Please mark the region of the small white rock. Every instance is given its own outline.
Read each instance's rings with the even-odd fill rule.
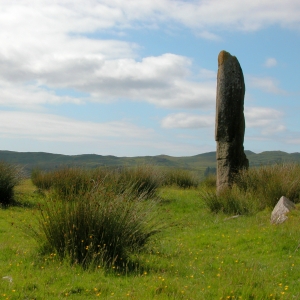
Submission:
[[[10,276],[5,276],[1,278],[4,280],[6,280],[10,282],[11,284],[13,282],[13,278]]]
[[[283,196],[282,196],[274,208],[271,215],[271,223],[274,224],[278,224],[283,223],[288,217],[285,215],[289,212],[294,209],[295,209],[295,204],[287,198]]]

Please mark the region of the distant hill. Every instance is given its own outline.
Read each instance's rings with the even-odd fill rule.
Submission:
[[[28,172],[37,167],[44,170],[49,170],[58,168],[64,166],[74,166],[90,168],[94,168],[102,166],[116,167],[125,166],[131,166],[147,164],[164,167],[170,167],[187,169],[195,171],[202,175],[208,167],[213,170],[216,166],[216,152],[210,152],[193,156],[179,157],[174,157],[165,155],[151,156],[127,157],[105,156],[93,154],[73,155],[65,155],[40,152],[26,152],[0,151],[0,160],[14,164],[22,165]],[[249,150],[245,152],[250,162],[250,166],[255,166],[278,163],[279,162],[300,162],[300,153],[288,153],[280,151],[267,151],[257,154]]]

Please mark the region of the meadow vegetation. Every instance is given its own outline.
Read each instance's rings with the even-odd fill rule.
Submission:
[[[188,170],[181,169],[175,168],[165,168],[163,174],[163,181],[162,185],[167,186],[176,186],[184,189],[188,188],[197,187],[199,183],[199,177],[197,173],[194,173]]]
[[[210,181],[213,180],[213,177],[208,178],[202,183],[213,188],[208,189],[204,189],[201,193],[202,198],[212,212],[216,212],[223,211],[224,213],[235,214],[253,214],[263,210],[266,208],[271,208],[275,206],[281,196],[285,196],[297,204],[300,199],[300,165],[295,163],[285,163],[283,164],[268,165],[241,171],[236,177],[232,188],[223,190],[219,195],[216,195],[215,190]]]
[[[14,187],[20,183],[25,176],[23,171],[22,168],[16,165],[12,165],[4,162],[0,162],[0,205],[8,205],[13,203],[14,199]]]
[[[160,169],[148,166],[129,168],[87,170],[76,168],[66,168],[46,173],[40,170],[33,170],[31,179],[24,180],[13,189],[14,200],[0,210],[0,299],[198,299],[300,299],[298,274],[300,270],[299,250],[300,246],[299,209],[291,212],[287,221],[279,226],[270,225],[270,213],[276,201],[284,194],[297,204],[299,200],[299,166],[294,163],[250,169],[239,174],[232,189],[216,197],[214,175],[199,183],[193,174],[186,171]]]

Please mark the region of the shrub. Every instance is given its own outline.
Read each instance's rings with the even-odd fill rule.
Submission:
[[[84,191],[88,191],[92,188],[93,184],[90,172],[86,170],[79,168],[73,168],[65,167],[60,169],[48,172],[44,172],[37,169],[33,170],[31,177],[34,184],[39,188],[48,190],[51,188],[64,197],[68,195],[73,194],[81,193]]]
[[[203,179],[205,180],[202,180],[200,184],[202,188],[211,189],[215,189],[216,187],[216,175],[208,175],[208,176]]]
[[[53,186],[56,192],[63,197],[70,195],[77,194],[89,191],[93,186],[93,182],[88,171],[80,168],[70,168],[66,167],[58,170],[54,172],[53,182],[54,182]]]
[[[216,194],[216,192],[211,190],[205,191],[205,190],[201,192],[201,196],[203,200],[207,206],[211,211],[216,213],[221,212],[228,214],[235,214],[239,215],[246,214],[251,214],[257,211],[257,199],[253,198],[252,194],[247,194],[243,192],[235,186],[231,187],[233,188],[224,189],[220,194]]]
[[[88,170],[80,168],[64,168],[49,172],[42,172],[38,170],[34,170],[32,173],[32,182],[38,187],[42,189],[49,189],[51,188],[62,197],[67,197],[69,195],[88,192],[100,185],[108,191],[115,193],[117,195],[125,193],[134,197],[152,198],[155,194],[157,189],[161,183],[161,178],[156,170],[149,166],[137,166],[139,167],[112,169],[104,168],[100,168],[93,170]]]
[[[299,202],[300,194],[300,165],[295,163],[287,163],[285,164],[280,164],[264,166],[257,168],[251,168],[248,170],[241,171],[238,175],[235,181],[238,188],[245,192],[255,195],[260,201],[261,209],[268,207],[274,207],[282,195],[295,202]]]
[[[165,170],[164,175],[164,185],[170,186],[174,185],[184,189],[186,188],[197,187],[199,183],[198,179],[195,173],[192,172],[188,170],[180,169],[176,169],[170,168]]]
[[[53,184],[53,177],[51,173],[48,173],[43,171],[38,168],[36,168],[32,170],[31,175],[31,179],[34,185],[40,189],[44,189],[45,190],[50,189],[50,188]]]
[[[263,166],[256,168],[251,168],[248,170],[243,170],[236,175],[232,188],[224,190],[218,195],[216,195],[216,191],[208,188],[207,183],[203,182],[203,190],[201,193],[203,199],[211,211],[215,212],[222,211],[226,213],[236,213],[240,214],[251,213],[255,211],[262,210],[268,207],[273,208],[279,200],[281,196],[285,196],[294,202],[299,202],[300,196],[300,164],[289,163],[287,164],[282,164]]]
[[[62,201],[54,194],[40,209],[41,214],[39,219],[40,231],[36,233],[36,237],[43,246],[44,250],[51,252],[55,251],[61,258],[69,258],[71,263],[77,263],[86,268],[95,265],[100,265],[108,267],[114,265],[124,266],[131,254],[141,250],[145,245],[151,236],[158,232],[159,224],[155,218],[153,201],[140,201],[127,198],[125,194],[117,195],[107,192],[104,187],[98,185],[98,189],[87,193],[70,196],[67,201]]]
[[[4,205],[8,205],[12,203],[14,199],[14,187],[20,183],[23,178],[24,180],[24,173],[22,168],[18,166],[9,164],[5,162],[0,162],[0,203]]]
[[[116,194],[120,194],[125,192],[130,194],[134,197],[151,198],[155,196],[157,189],[161,184],[162,179],[160,173],[153,167],[145,165],[146,166],[140,166],[128,168],[123,168],[118,171],[114,173],[114,181],[113,179],[114,186],[114,190]]]

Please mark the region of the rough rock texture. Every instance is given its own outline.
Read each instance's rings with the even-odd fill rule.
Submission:
[[[243,142],[244,142],[245,125],[244,110],[244,101],[245,87],[243,73],[239,63],[236,57],[225,51],[221,51],[218,57],[217,95],[216,100],[216,115],[215,138],[217,142],[217,192],[220,192],[223,188],[231,186],[235,174],[243,168],[248,168],[249,164],[248,160],[244,152]]]
[[[288,217],[285,215],[289,212],[294,209],[295,209],[295,204],[287,198],[283,196],[282,196],[274,208],[271,215],[271,223],[274,224],[278,224],[283,223]]]

